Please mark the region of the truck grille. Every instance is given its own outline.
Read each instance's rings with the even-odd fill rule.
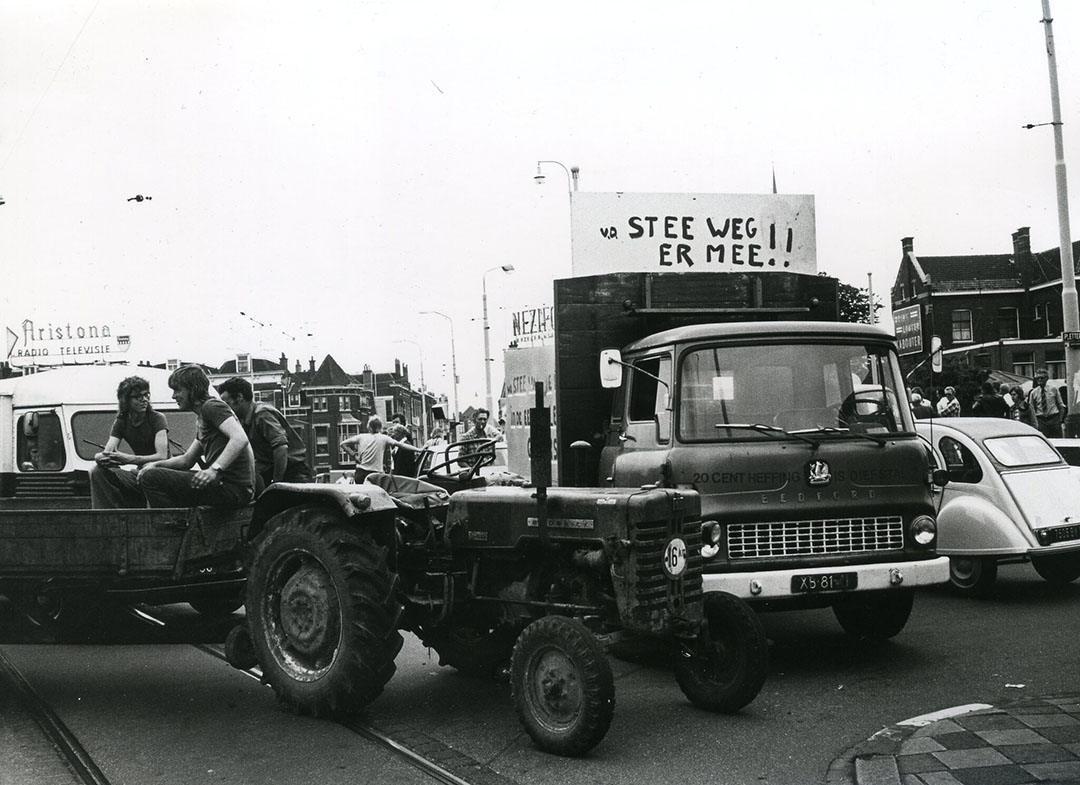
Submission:
[[[729,559],[739,559],[859,553],[903,549],[903,519],[899,516],[732,524],[727,527]]]

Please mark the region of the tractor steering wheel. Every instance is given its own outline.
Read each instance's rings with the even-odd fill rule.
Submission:
[[[440,446],[437,450],[431,450],[431,464],[423,470],[423,474],[437,480],[446,480],[467,483],[472,481],[478,474],[481,468],[494,464],[496,457],[495,447],[497,439],[468,439]],[[470,451],[466,454],[461,453],[463,446]],[[456,471],[452,473],[448,470],[452,467],[457,467]]]

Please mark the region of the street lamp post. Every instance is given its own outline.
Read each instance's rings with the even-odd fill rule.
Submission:
[[[570,213],[570,251],[571,273],[573,273],[574,265],[573,238],[574,193],[578,191],[580,169],[576,165],[568,168],[560,162],[551,160],[537,160],[537,170],[534,180],[538,185],[542,185],[546,178],[542,171],[542,165],[547,164],[559,166],[566,173]]]
[[[450,329],[451,351],[454,401],[453,406],[454,410],[452,420],[456,422],[459,416],[458,403],[458,378],[456,366],[456,350],[455,346],[453,322],[450,316],[438,311],[429,310],[419,312],[422,314],[434,314],[446,319],[449,323]]]
[[[560,166],[567,175],[568,191],[577,191],[580,171],[579,167],[573,166],[568,169],[565,165],[560,162],[551,160],[539,160],[537,163],[537,172],[534,179],[538,185],[542,185],[546,178],[541,169],[541,164],[550,164]]]
[[[394,343],[410,343],[417,347],[420,359],[420,379],[422,411],[422,428],[421,426],[422,443],[426,442],[429,438],[424,373],[423,353],[421,344],[415,341],[407,339],[394,340]]]
[[[483,304],[482,315],[484,355],[486,405],[489,413],[493,412],[493,405],[491,379],[491,365],[492,359],[490,355],[489,325],[486,286],[486,277],[488,273],[498,270],[508,273],[515,269],[511,263],[487,269],[482,275]],[[497,413],[495,419],[498,420]]]
[[[1042,0],[1043,18],[1050,81],[1052,112],[1052,120],[1055,148],[1055,173],[1057,196],[1062,284],[1063,329],[1072,336],[1065,336],[1064,345],[1068,402],[1067,435],[1072,435],[1077,423],[1077,376],[1080,372],[1080,349],[1077,345],[1076,337],[1080,332],[1080,317],[1070,228],[1066,168],[1063,146],[1063,135],[1056,60],[1049,0]]]

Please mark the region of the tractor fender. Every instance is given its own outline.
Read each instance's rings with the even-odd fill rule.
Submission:
[[[339,510],[347,519],[384,512],[378,518],[392,518],[397,508],[391,496],[380,487],[370,484],[280,483],[273,483],[256,499],[254,512],[245,540],[250,541],[259,535],[268,520],[283,511],[292,507],[319,505]]]

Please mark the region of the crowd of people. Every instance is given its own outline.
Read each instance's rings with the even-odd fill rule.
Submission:
[[[139,375],[126,378],[117,387],[118,411],[107,442],[94,457],[95,465],[90,474],[91,500],[93,508],[187,507],[192,506],[243,507],[274,482],[312,482],[305,442],[277,408],[266,402],[256,402],[250,381],[235,376],[216,386],[219,397],[212,396],[209,377],[200,366],[188,365],[171,373],[168,382],[179,411],[193,411],[196,416],[196,436],[181,455],[170,456],[167,418],[152,408],[149,383]],[[448,443],[445,429],[437,428],[422,448],[412,444],[405,416],[396,413],[384,433],[381,418],[369,417],[367,432],[345,439],[339,446],[357,461],[353,481],[359,483],[376,471],[415,477],[417,454]],[[503,435],[489,424],[490,412],[480,408],[474,415],[472,428],[463,435],[461,464],[467,466],[479,459],[479,451]],[[119,451],[124,442],[132,452]]]
[[[1059,391],[1048,383],[1049,373],[1044,367],[1036,371],[1032,388],[1025,394],[1020,386],[1001,383],[998,387],[989,381],[982,382],[979,393],[966,413],[972,416],[997,417],[1021,421],[1036,428],[1048,438],[1061,438],[1067,407]],[[909,393],[913,414],[920,419],[935,417],[957,417],[965,413],[954,387],[946,386],[935,403],[932,396],[926,397],[920,387],[913,387]]]

